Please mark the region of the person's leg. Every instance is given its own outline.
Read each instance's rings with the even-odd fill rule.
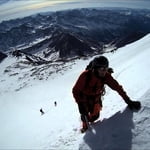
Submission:
[[[88,105],[86,103],[82,102],[81,102],[79,103],[78,104],[78,108],[79,110],[82,123],[82,127],[84,131],[85,130],[88,128],[87,121],[86,119],[90,118],[88,116]]]
[[[100,114],[101,107],[99,103],[98,103],[94,105],[94,109],[93,110],[91,114],[90,112],[89,121],[92,122],[93,122],[99,118]]]
[[[89,122],[93,122],[99,118],[101,109],[102,109],[102,104],[101,99],[97,98],[95,99],[94,99],[91,101],[90,108]]]

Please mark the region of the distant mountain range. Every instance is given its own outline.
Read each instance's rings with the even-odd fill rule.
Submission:
[[[104,52],[110,46],[112,51],[127,44],[135,41],[141,38],[150,32],[150,10],[132,9],[100,8],[98,9],[91,8],[87,9],[78,9],[45,13],[19,19],[7,21],[3,21],[0,25],[0,52],[7,53],[13,50],[18,50],[27,53],[41,56],[50,60],[63,59],[70,58],[78,56],[84,56],[93,55]]]

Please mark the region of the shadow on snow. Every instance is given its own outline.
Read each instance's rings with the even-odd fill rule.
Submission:
[[[133,119],[133,112],[129,110],[128,106],[123,112],[118,112],[108,119],[103,120],[102,122],[98,121],[98,122],[92,125],[91,130],[87,131],[84,137],[83,138],[84,142],[80,144],[79,150],[83,149],[100,150],[131,150],[132,140],[132,131],[130,131],[134,128]]]

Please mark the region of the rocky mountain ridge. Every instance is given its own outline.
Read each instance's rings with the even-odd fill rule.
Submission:
[[[40,56],[49,60],[65,59],[74,57],[79,56],[85,56],[98,54],[104,52],[106,47],[111,46],[114,50],[127,44],[135,41],[141,38],[150,32],[150,10],[127,9],[123,8],[117,9],[109,8],[101,9],[89,8],[87,9],[78,9],[63,11],[45,13],[27,17],[20,19],[5,21],[0,24],[0,51],[5,53],[9,52],[13,50],[18,50],[32,54]]]

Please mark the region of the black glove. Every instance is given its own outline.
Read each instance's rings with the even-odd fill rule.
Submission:
[[[111,74],[115,72],[114,71],[113,68],[108,68],[108,72]]]
[[[141,103],[138,101],[131,101],[131,99],[128,103],[128,107],[132,110],[139,110],[141,107]]]

